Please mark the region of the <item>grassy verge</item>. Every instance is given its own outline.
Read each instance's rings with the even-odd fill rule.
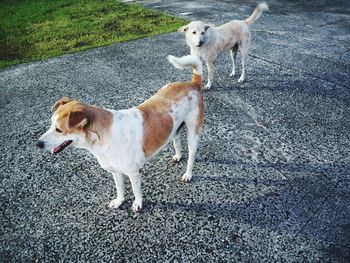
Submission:
[[[187,22],[135,4],[125,4],[112,0],[62,0],[58,1],[48,0],[0,0],[0,68],[20,63],[44,59],[62,54],[76,52],[90,48],[144,37],[174,31]]]

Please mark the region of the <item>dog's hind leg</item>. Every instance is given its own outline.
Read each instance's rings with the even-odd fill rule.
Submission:
[[[176,134],[174,138],[173,137],[173,142],[175,150],[175,154],[172,158],[172,160],[176,163],[180,161],[182,157],[182,152],[181,141],[180,134],[181,128],[182,130],[185,125],[185,124],[183,121],[178,128],[176,132]]]
[[[172,158],[173,161],[177,163],[178,162],[181,160],[182,156],[182,149],[181,144],[180,133],[177,133],[174,138],[173,141],[174,146],[175,150],[175,154]]]
[[[111,208],[118,208],[124,201],[124,181],[123,174],[119,172],[113,172],[113,176],[117,190],[117,198],[112,200],[109,204],[108,207]]]
[[[189,182],[191,180],[192,176],[193,164],[194,164],[195,156],[197,150],[199,138],[199,134],[196,131],[195,125],[195,121],[190,121],[186,122],[187,133],[188,149],[188,158],[187,169],[185,173],[181,178],[181,181],[185,182]]]
[[[232,71],[230,75],[232,77],[236,76],[235,75],[235,67],[236,59],[238,48],[238,44],[236,44],[230,51],[230,53],[232,61]]]

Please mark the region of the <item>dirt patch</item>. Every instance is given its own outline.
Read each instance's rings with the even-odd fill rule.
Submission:
[[[104,29],[108,31],[120,31],[121,27],[120,23],[117,21],[111,21],[104,24]]]
[[[139,16],[143,18],[159,18],[161,15],[157,13],[141,13]]]
[[[26,52],[23,50],[23,46],[22,48],[18,48],[18,47],[10,43],[5,39],[0,39],[0,60],[8,61],[15,60],[20,60],[24,58]],[[28,45],[24,45],[26,46],[26,49],[28,49],[29,42]]]
[[[76,48],[82,47],[90,44],[90,42],[86,41],[80,41],[76,43],[75,43],[73,47]]]
[[[134,34],[143,34],[150,33],[152,30],[149,28],[141,26],[143,25],[136,24],[134,25],[132,25],[134,26],[130,28],[130,32]]]
[[[111,12],[112,10],[110,8],[106,7],[103,8],[99,11],[105,15]]]

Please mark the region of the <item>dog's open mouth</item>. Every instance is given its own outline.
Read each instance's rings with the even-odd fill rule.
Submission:
[[[62,144],[52,149],[52,153],[55,154],[56,154],[62,151],[63,150],[73,142],[72,140],[69,140],[62,143]]]

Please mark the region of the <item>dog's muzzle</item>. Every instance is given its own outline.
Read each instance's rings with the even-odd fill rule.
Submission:
[[[71,144],[74,142],[71,140],[67,140],[69,141],[64,141],[63,143],[58,146],[53,148],[51,151],[51,153],[56,154],[62,151]],[[40,141],[37,142],[37,147],[41,148],[41,149],[45,148],[45,143],[46,142],[38,140]]]
[[[204,43],[205,42],[201,40],[198,44],[197,47],[201,47]]]

